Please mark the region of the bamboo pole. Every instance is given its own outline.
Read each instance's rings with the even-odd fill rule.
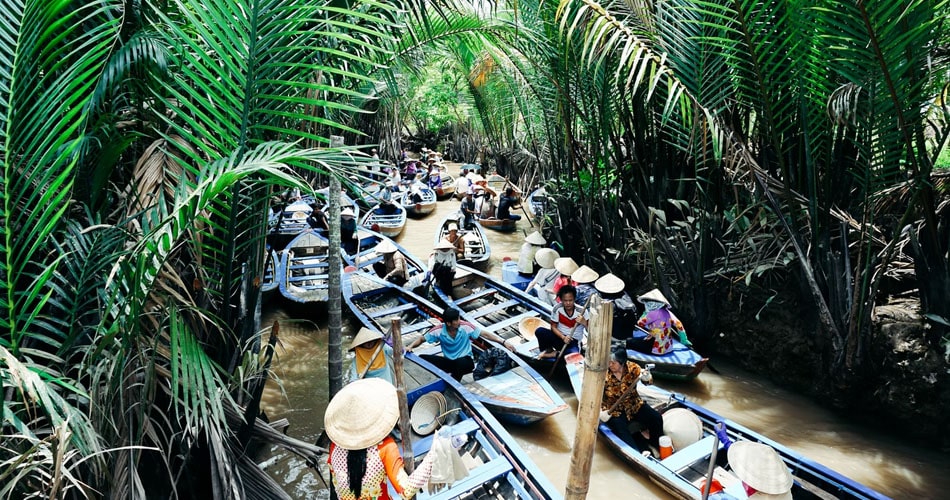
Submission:
[[[578,406],[577,421],[565,496],[565,500],[578,500],[586,498],[589,488],[590,472],[602,399],[609,354],[613,317],[613,302],[602,302],[598,295],[592,299],[593,305],[590,320],[590,325],[581,396]]]
[[[400,415],[398,425],[401,436],[402,455],[407,473],[411,474],[414,469],[414,456],[412,452],[410,418],[407,396],[405,388],[403,367],[404,361],[404,349],[401,334],[401,320],[397,318],[392,320],[392,327],[394,374],[395,383],[399,405]]]

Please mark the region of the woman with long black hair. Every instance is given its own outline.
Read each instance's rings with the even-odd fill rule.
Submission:
[[[403,459],[393,438],[389,435],[400,417],[396,389],[390,382],[377,378],[353,381],[338,392],[328,405],[325,415],[326,432],[331,441],[328,462],[330,466],[333,485],[340,500],[373,500],[390,498],[386,483],[387,478],[402,498],[409,499],[427,482],[432,472],[433,453],[428,454],[411,476],[406,473],[403,464]]]

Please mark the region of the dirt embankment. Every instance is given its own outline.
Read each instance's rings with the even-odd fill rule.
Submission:
[[[825,352],[823,339],[817,337],[816,319],[792,298],[785,297],[763,308],[756,319],[756,310],[747,304],[743,309],[723,303],[718,315],[720,333],[715,340],[716,354],[727,357],[750,370],[768,377],[783,385],[828,402],[854,418],[883,426],[888,433],[901,435],[931,447],[950,449],[950,365],[947,352],[927,344],[917,300],[897,299],[875,309],[873,328],[866,351],[866,364],[859,375],[844,387],[829,380],[822,374],[820,353]]]

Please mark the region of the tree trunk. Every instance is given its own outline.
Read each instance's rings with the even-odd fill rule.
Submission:
[[[341,298],[341,280],[342,262],[341,255],[340,198],[341,184],[339,178],[331,173],[328,192],[329,204],[329,215],[328,296],[328,364],[329,396],[330,400],[343,387],[342,366],[342,321]],[[343,145],[342,138],[334,136],[331,139],[331,146],[338,147]]]

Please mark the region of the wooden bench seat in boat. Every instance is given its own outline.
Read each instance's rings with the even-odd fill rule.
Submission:
[[[416,307],[416,304],[409,302],[390,308],[373,312],[369,315],[373,318],[378,318],[387,316],[393,314],[413,309]]]
[[[667,458],[659,462],[671,471],[678,471],[700,460],[708,458],[711,454],[712,450],[712,444],[715,438],[713,435],[707,435],[706,437],[682,449],[677,451]],[[722,450],[722,443],[719,443],[719,449]]]
[[[496,304],[485,307],[471,312],[474,317],[479,318],[505,309],[512,306],[520,304],[520,301],[516,299],[509,299],[509,300]]]
[[[495,289],[487,288],[463,298],[455,301],[457,306],[462,307],[465,305],[478,299],[487,297],[487,296],[495,294],[498,291]]]

